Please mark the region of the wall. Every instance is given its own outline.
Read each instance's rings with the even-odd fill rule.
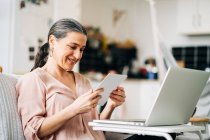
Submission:
[[[114,0],[116,1],[108,0],[104,1],[94,0],[84,0],[82,4],[82,21],[84,24],[98,26],[100,27],[103,33],[113,39],[121,40],[126,39],[133,39],[136,43],[139,50],[139,63],[143,65],[143,62],[147,57],[155,55],[154,49],[150,11],[149,2],[145,0]],[[178,0],[155,0],[155,6],[157,13],[157,17],[158,25],[161,35],[162,33],[163,40],[169,47],[179,45],[189,45],[206,44],[210,44],[210,40],[208,35],[206,36],[185,36],[178,33],[177,25],[178,21],[177,12]],[[126,14],[118,22],[117,26],[112,26],[112,13],[113,9],[125,10]]]
[[[145,59],[150,56],[154,56],[155,54],[153,46],[153,41],[151,24],[149,4],[147,0],[114,0],[116,1],[108,0],[105,1],[101,0],[52,0],[50,6],[36,7],[28,6],[32,14],[36,18],[32,18],[29,13],[22,11],[22,15],[18,9],[19,5],[17,1],[13,0],[8,1],[6,0],[0,0],[0,31],[4,34],[0,34],[0,39],[1,43],[0,50],[0,63],[4,68],[4,72],[23,73],[28,72],[34,63],[28,60],[28,46],[31,45],[37,46],[37,38],[40,37],[46,40],[46,35],[49,28],[48,22],[59,19],[63,17],[71,17],[76,19],[87,25],[92,25],[101,27],[102,31],[108,36],[110,40],[114,39],[118,40],[133,39],[136,43],[139,50],[139,63],[142,64]],[[209,36],[184,36],[178,33],[177,28],[178,13],[177,8],[178,0],[156,0],[156,4],[158,21],[158,25],[164,40],[169,46],[182,45],[210,44]],[[113,25],[112,20],[112,13],[113,9],[122,10],[127,11],[119,20],[116,25]]]
[[[39,6],[33,4],[27,3],[26,2],[26,7],[21,9],[18,9],[16,13],[16,26],[15,24],[16,30],[15,43],[14,50],[14,54],[13,73],[20,74],[30,71],[34,63],[34,61],[29,60],[29,47],[35,47],[35,52],[31,55],[35,55],[38,50],[39,42],[38,44],[38,39],[42,39],[43,40],[42,44],[46,42],[48,32],[52,15],[52,3],[48,2],[47,4],[42,4]]]
[[[196,36],[186,36],[179,33],[178,32],[178,10],[177,12],[178,6],[178,0],[155,0],[158,1],[156,4],[157,9],[158,25],[161,32],[163,36],[165,42],[170,45],[174,46],[179,45],[193,45],[206,44],[210,44],[210,35]],[[192,2],[194,0],[192,0],[188,2]],[[186,7],[188,6],[187,4]],[[181,18],[180,20],[182,20]]]
[[[154,55],[154,52],[152,46],[153,46],[152,37],[151,26],[149,8],[148,2],[144,1],[134,0],[131,1],[127,0],[114,0],[116,1],[108,0],[104,1],[92,0],[85,0],[82,4],[82,23],[87,25],[91,25],[100,27],[103,33],[108,37],[109,37],[109,40],[123,40],[130,39],[134,40],[139,48],[139,56],[144,57]],[[116,25],[113,25],[112,20],[112,16],[113,10],[123,10],[127,12],[120,18]],[[145,50],[144,47],[148,47]]]
[[[29,47],[31,46],[35,47],[35,51],[33,54],[35,55],[38,50],[39,45],[38,40],[39,38],[46,42],[49,29],[53,22],[53,21],[57,20],[61,18],[68,17],[74,18],[80,21],[80,13],[81,9],[79,0],[49,0],[47,4],[41,4],[41,6],[33,5],[35,4],[26,3],[26,7],[22,9],[19,8],[19,1],[11,0],[10,1],[4,0],[0,0],[0,30],[2,34],[0,36],[1,45],[0,58],[0,65],[3,66],[5,73],[9,73],[22,74],[28,72],[33,67],[34,61],[29,61]],[[78,70],[78,67],[75,68]]]
[[[81,20],[81,0],[54,0],[54,6],[53,17],[54,21],[55,21],[62,18],[73,18],[79,21]]]
[[[15,17],[14,15],[16,7],[16,1],[14,0],[1,0],[0,3],[0,33],[1,31],[0,38],[0,43],[1,41],[0,50],[0,66],[4,67],[3,68],[3,71],[9,72],[11,69],[12,61],[11,57],[12,59],[13,49],[12,51],[13,45],[14,31],[13,33],[14,27]]]

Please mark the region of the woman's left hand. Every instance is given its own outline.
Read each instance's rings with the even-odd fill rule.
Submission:
[[[107,105],[112,106],[110,107],[114,108],[121,105],[125,102],[125,97],[126,99],[124,88],[119,86],[118,85],[117,89],[113,90],[111,94],[110,95],[109,99],[107,103]]]

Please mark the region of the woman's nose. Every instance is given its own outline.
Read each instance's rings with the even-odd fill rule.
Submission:
[[[74,53],[74,57],[78,59],[81,57],[81,53],[80,50],[75,50]]]

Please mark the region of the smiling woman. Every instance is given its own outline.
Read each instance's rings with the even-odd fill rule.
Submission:
[[[68,21],[68,19],[64,19],[55,23],[51,28],[48,34],[48,42],[43,45],[40,49],[36,56],[35,62],[34,66],[31,71],[38,67],[40,67],[44,66],[48,59],[48,54],[49,56],[49,60],[54,54],[54,49],[58,50],[58,52],[62,53],[62,51],[66,51],[69,47],[69,51],[71,48],[72,50],[77,48],[80,44],[81,46],[80,50],[84,50],[84,46],[86,45],[87,35],[85,28],[81,26],[78,22],[72,19]],[[58,57],[57,54],[54,56]]]
[[[50,46],[53,46],[49,49],[51,50],[51,55],[53,59],[49,58],[50,61],[57,61],[56,63],[61,67],[67,71],[68,71],[72,70],[74,65],[82,58],[83,51],[85,47],[87,39],[87,37],[86,36],[76,32],[69,32],[71,33],[67,33],[66,37],[63,39],[57,39],[53,36],[52,35],[50,36],[49,41]]]
[[[18,109],[22,122],[24,134],[27,140],[51,139],[58,140],[62,139],[63,140],[75,139],[82,140],[105,139],[103,132],[99,131],[93,131],[92,127],[87,126],[89,122],[95,119],[109,119],[114,109],[124,103],[125,92],[123,87],[118,87],[112,91],[105,108],[100,115],[97,111],[96,106],[101,97],[100,95],[103,89],[93,91],[90,82],[85,77],[80,74],[75,72],[72,70],[74,66],[82,57],[87,41],[87,34],[85,28],[78,22],[72,19],[61,19],[54,24],[51,28],[48,35],[48,42],[41,47],[36,57],[34,66],[31,71],[20,78],[16,86],[18,101]]]

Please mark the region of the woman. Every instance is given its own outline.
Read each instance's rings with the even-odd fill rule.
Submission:
[[[48,35],[48,42],[41,47],[36,57],[35,64],[31,72],[24,75],[19,80],[16,86],[18,97],[18,110],[21,117],[25,138],[28,140],[36,140],[40,139],[49,140],[76,140],[78,139],[91,140],[95,139],[100,140],[105,139],[103,132],[97,131],[93,131],[91,127],[87,124],[94,119],[109,119],[114,109],[125,101],[125,95],[123,87],[119,87],[112,92],[106,106],[99,116],[96,110],[96,105],[101,97],[100,94],[104,89],[93,91],[89,81],[80,74],[72,71],[74,66],[82,57],[87,40],[87,35],[86,31],[82,25],[73,19],[61,19],[54,24],[51,28]]]

